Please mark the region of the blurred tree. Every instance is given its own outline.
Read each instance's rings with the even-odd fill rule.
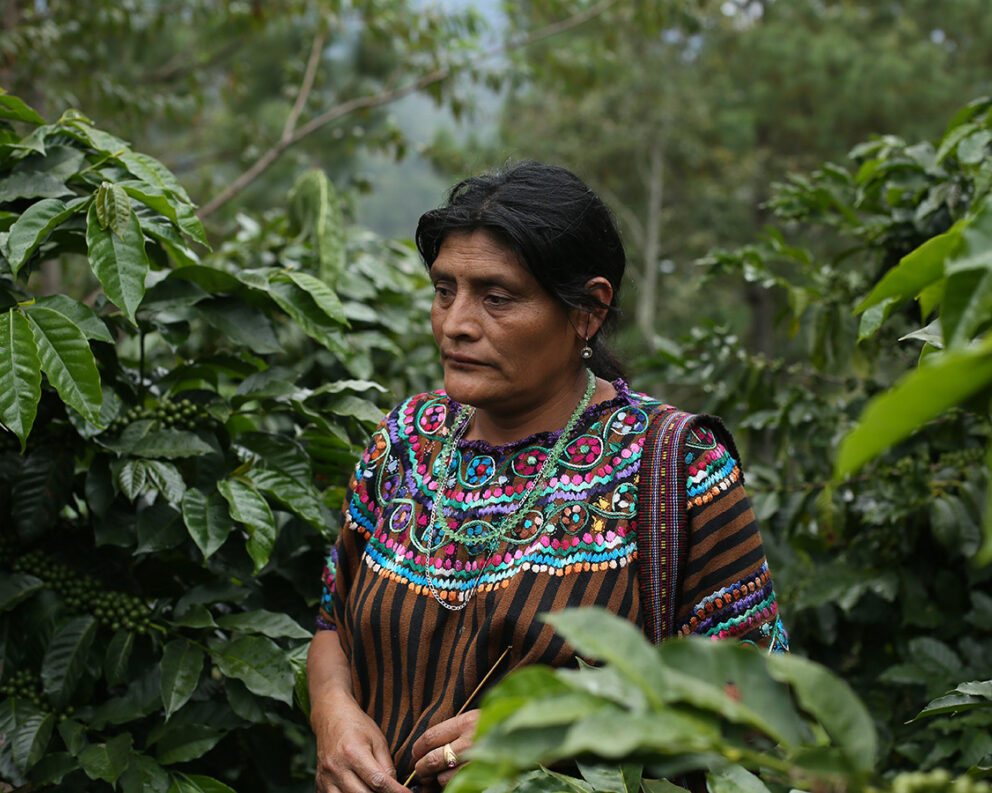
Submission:
[[[982,0],[953,0],[937,8],[917,0],[895,3],[736,0],[724,3],[615,5],[605,14],[543,48],[532,47],[517,54],[519,78],[508,93],[500,143],[485,150],[489,162],[526,155],[571,166],[602,192],[617,212],[629,244],[633,278],[638,284],[635,312],[640,333],[652,344],[655,332],[673,333],[699,310],[692,301],[696,286],[686,265],[714,244],[746,240],[768,219],[761,206],[770,184],[790,171],[843,155],[855,142],[887,129],[900,129],[912,136],[933,136],[953,109],[986,87],[992,27]],[[757,349],[768,348],[775,309],[764,290],[747,288],[752,338]],[[541,0],[508,7],[510,24],[526,31],[560,12],[561,0]],[[738,295],[731,300],[721,302],[740,324],[747,320]],[[683,278],[663,278],[678,271]]]
[[[278,0],[274,2],[223,2],[219,0],[48,2],[7,1],[0,36],[0,85],[28,100],[46,115],[56,115],[69,106],[84,106],[97,123],[109,123],[187,178],[192,196],[204,204],[201,214],[209,215],[236,192],[222,188],[246,189],[240,201],[256,207],[270,205],[272,193],[282,194],[306,165],[320,165],[344,184],[355,176],[348,165],[357,149],[387,151],[399,157],[406,147],[403,132],[374,108],[397,96],[430,87],[431,102],[453,102],[455,88],[442,82],[454,58],[475,47],[481,19],[473,9],[450,12],[401,0]],[[295,147],[286,168],[264,172],[290,146]],[[236,179],[250,167],[265,178]]]

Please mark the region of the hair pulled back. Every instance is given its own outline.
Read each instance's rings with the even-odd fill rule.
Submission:
[[[433,265],[447,234],[485,230],[511,250],[545,290],[566,307],[587,310],[607,307],[606,319],[596,336],[589,340],[594,354],[587,364],[598,376],[611,380],[623,375],[622,366],[600,338],[614,329],[618,312],[618,295],[625,266],[625,253],[615,220],[602,200],[570,170],[529,160],[458,182],[450,191],[446,205],[422,214],[416,232],[416,244],[428,270]],[[608,307],[586,289],[586,282],[601,275],[613,286],[613,297]]]

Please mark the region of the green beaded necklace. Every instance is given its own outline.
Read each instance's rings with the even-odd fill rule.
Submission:
[[[473,407],[463,406],[456,415],[452,424],[453,430],[446,439],[439,456],[441,476],[430,514],[426,576],[431,593],[438,603],[449,610],[460,610],[466,607],[476,591],[482,575],[479,571],[461,603],[457,605],[451,604],[441,597],[431,573],[434,561],[431,554],[448,540],[467,545],[463,538],[449,528],[444,512],[445,491],[453,455],[458,443],[464,436],[475,412]],[[572,432],[591,400],[596,387],[596,378],[591,370],[587,370],[587,385],[583,395],[551,450],[533,479],[523,500],[514,512],[498,523],[490,524],[489,530],[473,537],[471,545],[485,544],[485,556],[491,555],[501,538],[512,534],[536,501],[542,486],[550,476],[558,460],[568,444]],[[443,538],[438,541],[438,530]]]

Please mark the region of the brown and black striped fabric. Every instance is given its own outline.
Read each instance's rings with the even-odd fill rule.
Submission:
[[[318,628],[336,630],[352,666],[352,683],[356,699],[382,729],[402,780],[411,770],[411,746],[426,728],[453,716],[507,647],[511,648],[487,687],[516,667],[537,663],[559,666],[575,664],[575,652],[538,616],[569,607],[599,605],[641,626],[641,608],[637,574],[637,484],[646,428],[663,405],[616,382],[618,397],[586,409],[552,478],[543,486],[534,511],[513,536],[474,546],[431,538],[428,518],[438,490],[444,493],[444,519],[453,530],[511,515],[558,435],[546,432],[503,447],[462,440],[451,472],[435,471],[437,456],[458,406],[441,393],[423,394],[405,401],[384,420],[355,471],[344,507],[344,526],[327,562]],[[679,633],[735,637],[768,647],[784,637],[776,614],[764,597],[767,573],[759,537],[735,460],[728,466],[726,449],[702,429],[688,438],[686,551],[678,609]],[[464,609],[448,610],[433,596],[432,586],[441,599]]]

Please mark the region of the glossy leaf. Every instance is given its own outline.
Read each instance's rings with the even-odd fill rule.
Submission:
[[[174,505],[180,504],[186,491],[186,484],[181,474],[174,464],[158,460],[148,460],[147,467],[149,480],[167,502]]]
[[[45,752],[50,740],[55,723],[55,714],[37,710],[18,718],[17,725],[11,737],[11,741],[14,760],[23,769],[29,768],[39,761]]]
[[[141,460],[127,460],[123,464],[117,477],[117,481],[121,491],[132,502],[140,496],[146,488],[148,477],[148,468],[146,462]]]
[[[205,560],[221,547],[234,527],[227,505],[222,497],[216,491],[208,496],[196,488],[190,488],[185,493],[182,500],[182,512],[184,522],[191,536],[199,548]]]
[[[31,323],[42,369],[62,400],[93,424],[99,424],[103,395],[100,377],[88,340],[82,330],[68,318],[54,309],[43,305],[36,305],[29,308],[26,312]]]
[[[187,702],[196,689],[204,662],[204,653],[200,648],[183,639],[175,639],[167,644],[164,649],[161,662],[161,696],[167,719]]]
[[[175,779],[173,786],[169,789],[169,793],[237,793],[232,788],[214,778],[201,775],[178,774]]]
[[[216,623],[219,627],[236,632],[261,634],[273,638],[280,638],[285,637],[299,639],[312,639],[312,633],[302,628],[299,624],[286,614],[263,610],[250,611],[224,615],[217,618]]]
[[[274,301],[294,320],[307,335],[333,352],[346,353],[348,349],[344,346],[341,336],[341,325],[330,318],[316,303],[308,292],[288,280],[274,280],[268,284],[268,292]]]
[[[5,573],[0,582],[0,612],[8,611],[16,606],[32,594],[45,586],[42,580],[32,575],[20,572]]]
[[[44,119],[32,108],[19,98],[1,91],[0,92],[0,118],[16,121],[21,121],[41,125],[45,123]]]
[[[146,154],[125,149],[117,155],[117,159],[122,162],[129,171],[139,179],[162,190],[173,193],[187,205],[192,205],[192,202],[184,189],[175,177],[160,161]]]
[[[204,441],[193,432],[185,430],[171,429],[151,430],[131,446],[130,453],[136,456],[151,458],[177,459],[197,456],[212,452],[214,448]]]
[[[57,450],[49,446],[44,446],[29,454],[13,482],[11,497],[11,514],[23,540],[39,535],[56,523],[60,512],[71,497],[74,469],[73,457],[64,450]]]
[[[325,523],[319,501],[313,488],[305,486],[295,479],[280,471],[253,468],[247,473],[247,477],[258,490],[272,497],[292,512],[319,529]]]
[[[6,254],[12,273],[16,276],[31,255],[45,240],[53,230],[80,209],[81,205],[72,202],[68,205],[56,198],[48,198],[34,203],[24,211],[10,228],[6,244]]]
[[[168,218],[187,235],[203,245],[208,245],[202,224],[196,216],[193,206],[186,201],[165,190],[141,181],[125,181],[118,186],[129,195]]]
[[[863,412],[858,424],[841,442],[834,470],[834,480],[840,480],[918,429],[925,423],[992,382],[992,342],[987,341],[981,346],[930,357],[926,363],[899,381],[894,387],[870,401]]]
[[[307,273],[296,270],[289,270],[285,275],[294,283],[309,294],[316,304],[330,320],[343,324],[347,324],[345,313],[337,294],[319,279]]]
[[[915,297],[926,287],[944,276],[944,262],[959,249],[964,223],[957,223],[951,230],[928,240],[915,250],[903,257],[897,266],[888,271],[867,297],[855,309],[856,314],[862,312],[872,306],[890,299],[903,300]]]
[[[279,700],[288,704],[292,703],[294,681],[291,667],[285,654],[273,641],[261,636],[243,635],[229,641],[210,640],[210,652],[213,662],[225,676],[241,680],[253,693]]]
[[[120,186],[107,182],[103,182],[98,189],[94,197],[93,208],[101,228],[109,231],[118,237],[123,237],[128,227],[131,213],[130,203],[127,195]]]
[[[128,733],[123,733],[103,743],[90,743],[79,755],[79,762],[83,769],[90,778],[95,780],[99,779],[111,784],[115,783],[127,767],[133,742],[132,736]]]
[[[256,573],[267,563],[275,542],[277,530],[274,517],[268,504],[260,493],[254,486],[235,479],[225,479],[217,483],[218,490],[228,503],[230,518],[245,525],[248,536],[246,547],[254,563]]]
[[[270,321],[264,312],[241,299],[224,296],[219,296],[198,302],[196,309],[210,324],[237,345],[247,347],[257,354],[262,355],[281,352],[282,348],[276,336]]]
[[[0,421],[21,440],[22,449],[34,422],[41,393],[41,363],[30,322],[20,310],[12,309],[0,315]]]
[[[102,228],[97,218],[95,207],[91,207],[87,215],[86,238],[91,266],[109,298],[134,323],[135,314],[142,301],[145,289],[145,279],[149,270],[149,262],[145,247],[144,237],[136,216],[131,212],[121,235],[114,234],[110,230]]]
[[[707,776],[708,790],[712,793],[770,793],[768,787],[755,775],[739,765],[731,765],[718,771],[710,772]]]
[[[167,793],[170,787],[170,778],[167,772],[153,759],[147,755],[132,753],[129,759],[127,767],[119,779],[119,783],[122,793]]]
[[[91,307],[64,294],[55,294],[36,297],[34,305],[40,307],[51,309],[61,314],[76,325],[85,335],[89,339],[113,344],[114,340],[105,323]]]
[[[774,677],[789,683],[801,708],[815,718],[832,740],[853,762],[857,771],[868,772],[873,769],[877,750],[877,738],[872,718],[867,709],[845,682],[819,665],[798,656],[775,655],[768,658],[769,670]]]
[[[125,681],[134,643],[135,634],[128,629],[121,629],[116,632],[107,646],[107,650],[104,662],[104,678],[110,686],[119,685]]]
[[[96,634],[97,624],[95,618],[88,616],[74,617],[57,629],[46,649],[42,665],[41,675],[44,691],[58,704],[65,704],[74,691],[86,668],[88,654]]]

